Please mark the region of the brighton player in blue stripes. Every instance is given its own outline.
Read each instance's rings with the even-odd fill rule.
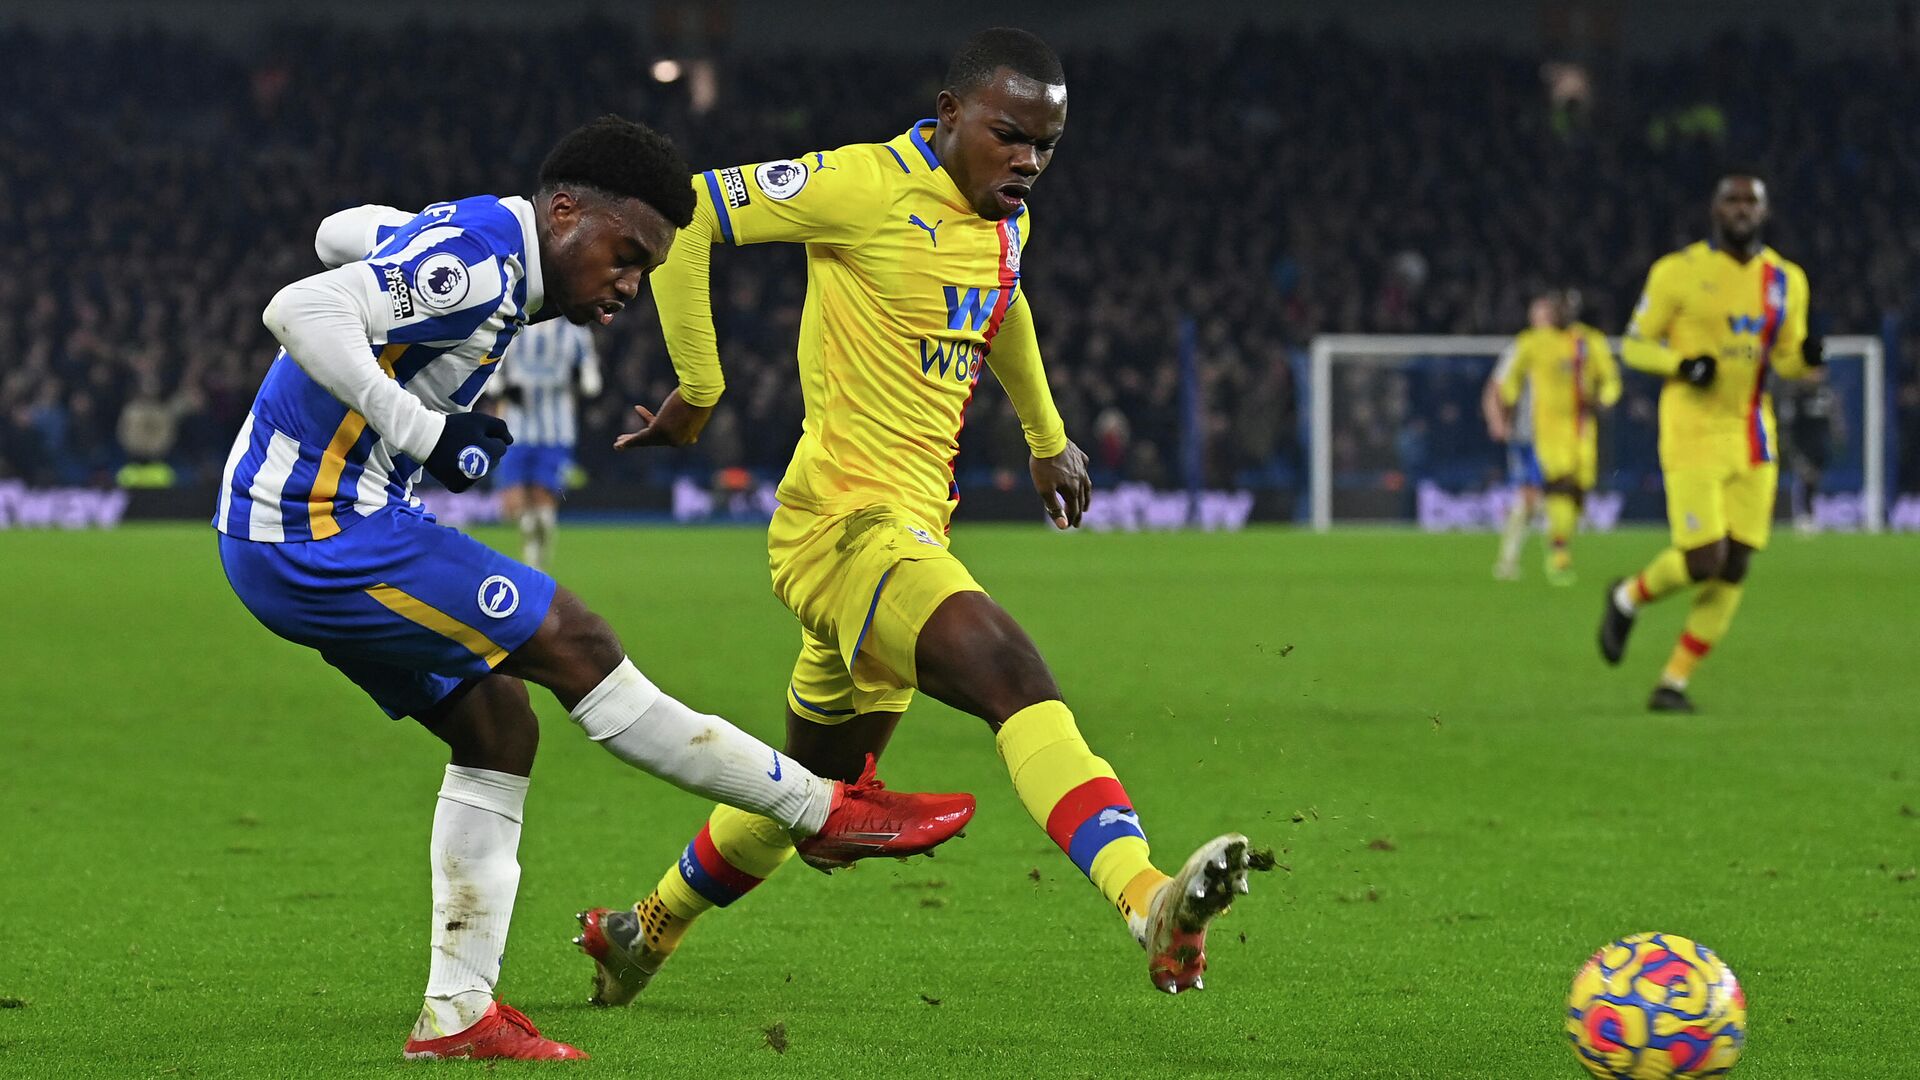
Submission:
[[[263,319],[282,345],[228,458],[216,521],[222,565],[241,603],[275,634],[315,649],[393,717],[411,716],[452,749],[432,823],[432,946],[424,1005],[404,1052],[408,1058],[579,1058],[580,1050],[542,1037],[525,1016],[493,998],[519,878],[516,846],[539,731],[523,679],[551,689],[586,734],[622,760],[692,792],[773,818],[792,831],[804,858],[828,867],[866,856],[920,853],[956,833],[973,811],[972,797],[889,793],[868,777],[853,785],[823,779],[720,718],[695,711],[658,689],[633,665],[608,624],[550,578],[434,521],[411,491],[422,470],[457,492],[491,472],[514,440],[503,419],[469,411],[511,340],[528,322],[558,315],[572,323],[607,322],[633,300],[694,212],[689,169],[665,138],[617,117],[605,117],[565,136],[542,166],[533,198],[480,196],[434,204],[415,215],[372,205],[338,213],[321,225],[315,249],[329,269],[281,289]]]
[[[518,522],[522,537],[522,562],[543,570],[552,553],[557,527],[557,511],[577,439],[575,394],[591,398],[601,392],[601,373],[592,335],[586,327],[556,320],[532,324],[516,338],[501,366],[501,415],[515,435],[515,451],[500,463],[494,475],[503,518]]]

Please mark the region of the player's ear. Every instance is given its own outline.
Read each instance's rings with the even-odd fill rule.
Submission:
[[[563,189],[556,189],[548,192],[545,198],[549,221],[553,223],[554,231],[563,235],[571,230],[578,222],[582,208],[578,199],[574,194]]]
[[[962,105],[957,95],[946,89],[942,89],[938,94],[936,100],[936,115],[942,123],[953,124],[958,120]]]

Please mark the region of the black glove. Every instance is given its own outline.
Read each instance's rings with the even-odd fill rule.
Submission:
[[[1824,338],[1808,338],[1803,345],[1803,361],[1809,368],[1818,368],[1823,366],[1825,362]]]
[[[488,413],[470,412],[447,414],[443,433],[424,465],[426,471],[451,492],[463,492],[495,468],[513,440],[505,421]]]
[[[1717,364],[1715,357],[1711,355],[1700,355],[1681,360],[1677,370],[1678,377],[1694,387],[1701,388],[1709,386],[1714,380]]]

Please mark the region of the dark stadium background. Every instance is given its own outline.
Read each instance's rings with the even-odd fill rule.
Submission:
[[[1303,347],[1318,332],[1513,333],[1531,291],[1551,282],[1583,286],[1589,321],[1617,333],[1653,257],[1703,234],[1705,194],[1718,168],[1749,162],[1773,181],[1776,247],[1809,270],[1819,331],[1882,337],[1889,357],[1889,496],[1920,490],[1920,120],[1913,4],[1368,2],[980,5],[964,9],[845,3],[328,3],[288,16],[268,5],[205,0],[164,4],[90,2],[0,9],[0,484],[134,489],[130,515],[204,515],[229,442],[274,351],[257,315],[278,287],[315,269],[310,235],[323,214],[368,200],[410,207],[470,192],[520,193],[555,135],[609,108],[671,133],[699,168],[889,137],[930,111],[948,47],[975,25],[1015,21],[1048,36],[1063,54],[1073,96],[1067,139],[1035,195],[1036,241],[1026,275],[1060,409],[1104,488],[1123,481],[1255,491],[1260,517],[1294,518],[1304,482]],[[731,392],[700,445],[684,451],[615,457],[608,446],[632,402],[656,404],[673,383],[651,310],[632,311],[601,336],[610,390],[586,408],[579,457],[592,481],[572,507],[660,511],[676,477],[702,488],[776,479],[797,434],[801,403],[791,352],[803,284],[798,251],[766,248],[719,258],[715,296]],[[1437,368],[1413,376],[1411,416],[1375,418],[1342,434],[1340,468],[1377,471],[1394,491],[1425,475],[1467,480],[1500,467],[1478,424],[1478,374]],[[969,408],[960,472],[972,516],[1028,512],[1017,424],[1002,394],[984,386]],[[1612,484],[1657,514],[1651,380],[1635,376],[1605,436]],[[671,84],[653,74],[670,57],[683,71]]]

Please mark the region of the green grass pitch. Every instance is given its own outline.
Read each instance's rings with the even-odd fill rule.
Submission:
[[[1915,660],[1920,544],[1890,537],[1781,538],[1757,563],[1734,632],[1694,680],[1701,717],[1658,719],[1640,710],[1685,611],[1680,599],[1645,615],[1623,669],[1604,668],[1592,643],[1602,581],[1639,566],[1664,541],[1651,531],[1582,539],[1578,588],[1491,582],[1492,538],[1380,532],[1068,536],[961,524],[956,549],[1043,646],[1089,738],[1127,783],[1164,865],[1216,832],[1240,829],[1281,859],[1215,930],[1205,994],[1157,995],[1118,919],[1019,807],[982,725],[929,702],[915,705],[885,765],[894,786],[976,791],[981,812],[969,835],[929,861],[872,864],[828,879],[795,863],[738,906],[708,918],[634,1008],[589,1009],[587,964],[568,944],[576,908],[640,896],[698,826],[706,807],[592,748],[549,698],[521,853],[524,875],[501,992],[554,1035],[593,1053],[581,1075],[776,1077],[1068,1077],[1195,1076],[1570,1078],[1581,1075],[1561,1036],[1564,994],[1576,967],[1602,942],[1641,929],[1683,933],[1717,948],[1744,981],[1753,1011],[1743,1079],[1910,1076],[1920,1015],[1920,666]],[[475,1065],[403,1066],[398,1056],[426,974],[428,824],[444,754],[412,723],[392,723],[315,656],[257,627],[224,586],[207,529],[181,526],[76,534],[0,534],[6,593],[0,710],[0,1077],[340,1077],[477,1073]],[[757,530],[563,529],[557,574],[616,624],[640,666],[675,694],[774,739],[796,633],[769,590]]]

